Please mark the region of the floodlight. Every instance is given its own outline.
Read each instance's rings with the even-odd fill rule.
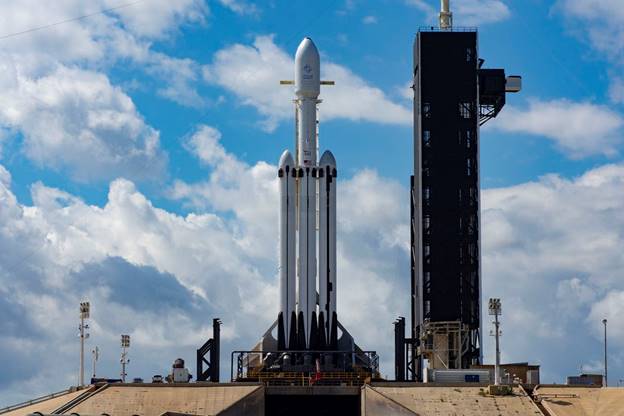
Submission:
[[[90,310],[90,303],[88,302],[81,302],[80,305],[80,317],[83,319],[87,319],[89,318]]]
[[[497,298],[490,298],[488,304],[489,315],[501,315],[502,311],[501,299]]]

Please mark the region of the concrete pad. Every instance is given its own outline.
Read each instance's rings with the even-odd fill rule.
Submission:
[[[563,386],[559,387],[541,386],[534,391],[534,395],[541,399],[542,406],[553,416],[586,416],[595,415],[624,416],[624,388],[608,387],[610,388],[566,387]]]
[[[93,415],[105,413],[117,416],[148,415],[161,415],[168,412],[194,416],[225,415],[231,416],[238,415],[236,409],[246,409],[244,414],[255,415],[264,415],[263,406],[258,407],[259,394],[263,397],[263,387],[256,385],[230,385],[190,384],[184,385],[122,384],[117,385],[113,384],[102,388],[86,399],[70,409],[66,410],[63,414],[75,413]],[[249,405],[239,404],[239,408],[234,405],[247,399],[251,399]]]
[[[3,416],[24,416],[35,412],[39,412],[44,414],[51,413],[65,404],[88,392],[88,389],[83,389],[78,391],[68,392],[59,396],[30,405],[23,406],[17,409],[2,413],[0,413]]]
[[[418,414],[399,404],[378,392],[369,386],[363,386],[361,394],[361,416],[385,416],[389,415],[398,416],[418,416]]]
[[[388,387],[374,386],[373,388],[379,393],[404,407],[421,416],[504,416],[508,415],[521,416],[542,416],[541,412],[528,396],[519,390],[514,389],[514,394],[509,396],[490,396],[485,393],[487,388],[459,386],[455,387],[425,387],[421,386],[415,387]]]

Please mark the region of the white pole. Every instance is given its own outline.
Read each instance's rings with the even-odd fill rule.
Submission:
[[[439,21],[440,29],[452,29],[452,14],[450,11],[450,0],[441,0],[441,10],[439,14]]]
[[[80,386],[84,386],[84,342],[85,338],[84,327],[84,315],[85,314],[81,313],[80,320],[80,362],[79,385]]]
[[[99,348],[96,346],[94,350],[92,350],[93,359],[92,378],[96,378],[96,363],[99,358]]]
[[[81,302],[79,312],[80,310],[80,322],[79,326],[80,346],[80,365],[79,382],[79,386],[84,386],[84,345],[85,339],[89,337],[89,334],[85,332],[89,327],[84,321],[89,318],[90,314],[90,306],[89,302]]]
[[[122,382],[125,383],[126,375],[126,351],[125,347],[122,347],[121,362],[122,367],[121,376]]]
[[[607,319],[603,319],[602,324],[603,322],[604,328],[604,386],[607,387],[608,385],[608,374],[607,369],[608,371],[607,362]]]
[[[498,313],[494,315],[495,317],[495,336],[496,352],[495,375],[495,385],[499,385],[500,381],[500,351],[499,334],[500,336],[499,328],[500,322],[499,324]]]
[[[494,334],[490,333],[490,335],[495,335],[496,354],[496,358],[494,376],[494,384],[498,386],[501,381],[500,372],[500,328],[500,324],[499,317],[502,311],[500,298],[490,298],[488,304],[489,315],[494,317]]]
[[[121,335],[121,344],[122,350],[120,362],[122,367],[121,376],[122,382],[125,383],[127,374],[126,373],[126,366],[130,361],[127,357],[127,350],[130,346],[130,335]]]

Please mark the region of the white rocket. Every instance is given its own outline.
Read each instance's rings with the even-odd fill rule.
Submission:
[[[296,161],[288,150],[284,151],[279,161],[280,217],[280,305],[278,342],[283,349],[326,349],[335,344],[336,332],[336,163],[331,152],[326,150],[317,164],[317,105],[321,102],[318,98],[321,84],[332,85],[333,81],[320,81],[320,60],[318,51],[312,40],[306,37],[300,44],[295,55]],[[318,232],[318,265],[317,260],[317,228]],[[281,84],[294,84],[291,80]]]

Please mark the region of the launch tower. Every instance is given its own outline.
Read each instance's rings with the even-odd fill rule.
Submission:
[[[520,88],[520,77],[506,77],[503,69],[482,69],[483,60],[479,58],[477,29],[471,28],[453,28],[449,0],[442,0],[439,28],[422,28],[418,31],[414,45],[413,87],[414,93],[414,172],[411,190],[411,285],[412,289],[411,336],[404,345],[408,346],[407,375],[402,356],[397,363],[397,379],[422,379],[423,360],[427,359],[429,369],[458,369],[481,363],[481,296],[479,126],[498,114],[504,105],[506,92],[517,92]],[[404,354],[404,347],[399,346],[397,355]]]

